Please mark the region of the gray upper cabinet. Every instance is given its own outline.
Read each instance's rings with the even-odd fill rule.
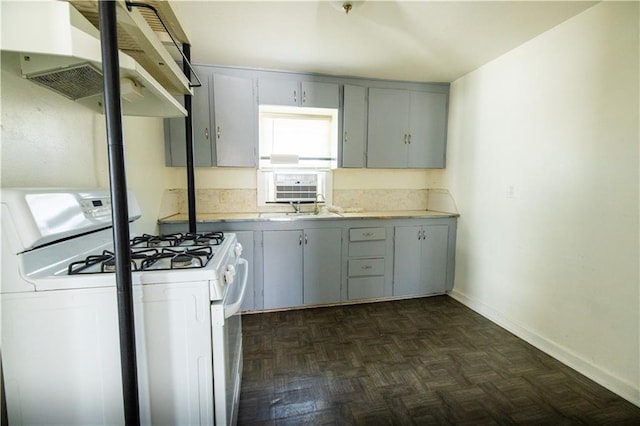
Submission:
[[[329,83],[305,81],[300,81],[296,79],[284,79],[264,78],[260,77],[258,82],[259,88],[259,104],[264,105],[300,106],[305,107],[332,108],[338,108],[339,104],[339,91],[338,84],[334,83]]]
[[[319,82],[303,81],[301,83],[302,97],[300,106],[324,108],[339,108],[339,86],[335,83],[325,83]]]
[[[448,89],[445,85],[357,79],[210,66],[194,66],[202,81],[202,87],[193,88],[193,130],[195,166],[258,167],[258,137],[259,105],[271,105],[324,108],[340,108],[340,168],[445,168]],[[164,119],[166,164],[170,166],[186,166],[185,122],[183,118]],[[344,87],[341,100],[340,85]]]
[[[211,120],[211,92],[210,81],[212,73],[208,67],[193,67],[201,80],[202,86],[193,88],[192,108],[193,116],[194,161],[196,166],[212,166],[214,162],[214,157]],[[170,118],[164,120],[165,140],[165,161],[167,166],[186,166],[186,149],[185,118]]]
[[[255,89],[254,80],[247,77],[213,74],[214,123],[214,132],[217,166],[248,167],[255,167],[257,163],[257,104],[255,96]]]
[[[369,88],[367,168],[444,168],[445,161],[447,95],[443,93],[436,93],[393,89]]]
[[[342,167],[349,168],[365,168],[366,130],[367,115],[366,102],[366,88],[358,86],[348,85],[344,85],[342,143]]]
[[[255,80],[249,77],[227,75],[214,73],[215,69],[211,67],[194,67],[202,82],[202,86],[194,88],[192,107],[193,121],[194,158],[196,166],[256,167],[257,163],[257,105],[255,93]],[[170,166],[186,166],[185,122],[182,118],[164,120],[165,134],[166,164]]]

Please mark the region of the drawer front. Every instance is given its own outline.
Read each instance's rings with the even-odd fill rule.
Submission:
[[[386,237],[386,232],[385,228],[352,228],[349,232],[350,241],[367,241],[384,240]]]
[[[349,242],[349,257],[362,257],[383,256],[385,255],[386,243],[385,239],[378,241],[371,241]]]
[[[348,263],[348,273],[349,277],[360,276],[365,276],[384,275],[384,258],[375,258],[373,259],[350,259]]]
[[[348,299],[351,300],[384,297],[384,276],[377,276],[375,277],[368,277],[348,278]]]

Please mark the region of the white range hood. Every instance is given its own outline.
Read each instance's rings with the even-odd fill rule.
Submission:
[[[2,1],[0,3],[1,27],[0,50],[19,52],[22,75],[41,85],[45,86],[98,112],[103,113],[103,104],[100,43],[98,30],[70,4],[64,1],[29,2],[19,1]],[[120,51],[119,56],[123,114],[137,116],[182,117],[186,116],[186,109],[166,90],[137,62],[129,56]]]

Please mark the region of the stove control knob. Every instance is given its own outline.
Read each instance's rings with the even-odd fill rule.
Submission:
[[[235,255],[238,257],[242,254],[243,248],[241,244],[239,243],[237,243],[234,250],[235,251]]]

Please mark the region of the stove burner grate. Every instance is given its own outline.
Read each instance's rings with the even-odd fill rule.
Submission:
[[[141,270],[149,270],[157,262],[163,259],[169,259],[169,267],[158,269],[175,269],[198,268],[204,267],[213,256],[213,249],[209,246],[198,246],[198,247],[181,250],[174,248],[165,248],[157,254],[142,261],[141,266]]]
[[[155,235],[145,234],[133,238],[130,242],[131,247],[167,247],[190,246],[196,246],[219,245],[224,241],[224,234],[221,232],[209,232],[207,233],[177,233],[161,235]]]

